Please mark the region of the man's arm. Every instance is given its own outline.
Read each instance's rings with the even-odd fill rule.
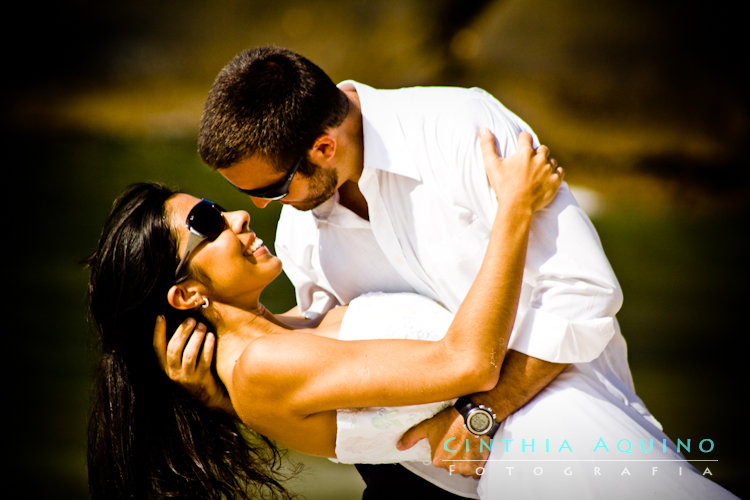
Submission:
[[[511,349],[506,356],[501,371],[501,375],[497,385],[490,391],[474,394],[470,398],[477,404],[482,404],[491,408],[495,414],[498,421],[503,420],[522,407],[532,399],[570,365],[566,364],[553,363],[535,358]]]
[[[564,182],[554,201],[543,210],[536,213],[532,222],[525,268],[524,291],[509,348],[553,363],[581,363],[591,361],[600,355],[616,332],[615,316],[622,303],[622,294],[617,280],[605,255],[594,227]],[[486,93],[477,93],[474,97],[458,103],[440,116],[430,133],[437,137],[437,152],[432,156],[435,178],[445,182],[444,189],[452,193],[453,203],[471,210],[476,218],[472,225],[477,235],[490,225],[497,207],[497,197],[487,182],[480,148],[475,140],[476,130],[485,127],[494,131],[500,156],[508,158],[517,150],[516,138],[521,130],[530,131],[525,123]]]
[[[523,341],[515,341],[532,354],[538,351],[550,359],[558,360],[560,352],[571,358],[590,356],[609,342],[608,332],[592,332],[587,340],[586,352],[575,352],[563,345],[576,342],[563,332],[589,332],[588,323],[592,318],[596,322],[600,316],[609,317],[611,313],[607,307],[592,307],[601,297],[608,301],[597,287],[599,275],[608,272],[579,273],[576,259],[571,259],[579,250],[568,244],[577,237],[592,238],[592,233],[578,230],[576,226],[570,235],[560,235],[558,214],[570,203],[576,204],[567,191],[557,202],[557,208],[544,210],[530,240],[526,271],[534,298],[521,317],[516,318],[516,338],[520,332]],[[492,409],[499,422],[530,401],[568,366],[567,359],[562,363],[547,361],[512,349],[512,344],[503,363],[498,383],[493,390],[470,396],[475,404],[482,404]],[[474,475],[477,467],[483,466],[490,453],[486,447],[474,446],[445,449],[446,440],[453,437],[452,444],[479,440],[465,429],[463,417],[453,408],[448,408],[432,419],[420,423],[405,434],[398,445],[402,448],[410,448],[419,440],[427,438],[431,445],[433,464],[466,475]],[[487,183],[470,148],[445,141],[448,151],[465,151],[467,161],[455,161],[468,169],[466,190],[478,213],[491,214],[496,202],[495,193],[488,189]],[[498,135],[498,146],[507,157],[515,150],[515,144],[507,135]],[[583,313],[570,305],[587,295],[585,307],[591,308]],[[463,139],[452,130],[456,121],[446,124],[445,130],[454,132],[448,135],[460,143]],[[485,114],[480,111],[469,114],[469,123],[463,128],[472,129],[471,121]],[[555,326],[555,333],[550,333],[543,326]],[[527,320],[528,316],[539,317],[540,321],[535,322]]]
[[[476,445],[463,446],[454,446],[455,443],[478,442],[479,438],[474,436],[466,430],[463,418],[454,407],[449,407],[431,419],[421,422],[405,433],[398,445],[400,449],[409,449],[422,439],[427,438],[431,447],[433,465],[447,469],[453,472],[469,476],[476,475],[477,467],[483,467],[489,455],[488,448]],[[503,420],[526,404],[540,392],[566,368],[567,364],[551,363],[509,349],[502,366],[498,383],[492,390],[471,395],[471,400],[476,404],[481,404],[491,408],[498,422]],[[485,436],[484,441],[489,445],[489,440]],[[448,445],[446,441],[453,438],[450,442],[454,444]]]

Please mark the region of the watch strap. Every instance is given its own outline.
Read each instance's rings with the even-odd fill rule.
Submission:
[[[470,397],[465,395],[458,398],[455,403],[454,406],[459,413],[466,419],[470,410],[476,406],[470,398]]]

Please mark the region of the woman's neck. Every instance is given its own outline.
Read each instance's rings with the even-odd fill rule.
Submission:
[[[289,327],[280,321],[261,304],[251,310],[239,308],[223,304],[213,304],[217,317],[214,321],[217,330],[216,335],[217,342],[216,351],[216,366],[219,377],[228,389],[232,381],[232,375],[235,364],[247,346],[256,339],[266,335],[278,334],[288,331]]]

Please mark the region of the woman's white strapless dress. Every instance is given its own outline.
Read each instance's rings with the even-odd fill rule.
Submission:
[[[403,451],[396,449],[396,444],[405,431],[417,423],[431,417],[454,402],[445,401],[428,404],[397,407],[378,407],[337,410],[337,433],[336,452],[338,461],[346,463],[391,463],[409,461],[430,461],[430,448],[425,439],[411,449]],[[453,316],[446,310],[431,300],[419,295],[402,293],[394,294],[379,293],[362,296],[351,302],[342,322],[339,335],[339,340],[394,339],[439,340],[446,332]]]
[[[395,445],[403,433],[415,424],[434,415],[454,402],[448,401],[401,407],[379,407],[337,410],[336,461],[347,463],[402,463],[406,468],[445,489],[468,498],[495,499],[632,499],[712,499],[736,497],[705,477],[685,460],[635,393],[627,363],[625,341],[618,332],[600,357],[590,363],[571,365],[532,401],[505,420],[492,441],[492,451],[479,481],[431,465],[430,445],[424,440],[410,450],[400,451]],[[339,339],[346,340],[400,338],[434,341],[442,338],[452,320],[452,314],[432,300],[415,294],[401,293],[394,294],[376,293],[359,297],[350,303],[341,326]],[[701,436],[691,437],[691,452],[697,453]],[[465,443],[451,443],[448,448],[453,449]]]

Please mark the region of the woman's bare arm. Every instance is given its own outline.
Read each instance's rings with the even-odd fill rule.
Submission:
[[[560,175],[554,173],[546,154],[534,153],[529,136],[520,138],[520,151],[487,174],[498,197],[498,212],[491,232],[489,246],[478,276],[443,339],[437,342],[394,340],[340,341],[298,333],[265,336],[250,343],[235,366],[230,394],[238,414],[249,423],[256,420],[257,401],[272,396],[279,411],[303,417],[333,409],[370,406],[415,404],[447,399],[464,394],[491,389],[496,383],[515,315],[519,295],[530,222],[533,212],[550,202],[560,184]],[[493,136],[483,136],[482,145],[486,155],[495,155]]]

